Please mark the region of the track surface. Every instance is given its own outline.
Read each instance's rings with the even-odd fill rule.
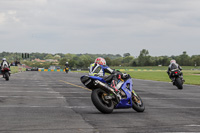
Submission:
[[[91,91],[84,88],[80,81],[80,76],[84,74],[79,73],[49,72],[25,72],[21,73],[15,74],[10,77],[10,81],[5,81],[2,77],[0,80],[0,132],[3,133],[77,133],[97,133],[101,132],[104,133],[111,132],[115,133],[140,132],[200,132],[200,86],[196,86],[184,85],[184,90],[179,90],[170,83],[151,81],[138,80],[134,79],[134,86],[135,90],[142,98],[146,108],[145,113],[138,113],[131,109],[122,109],[116,110],[111,114],[102,114],[94,107],[90,99]]]

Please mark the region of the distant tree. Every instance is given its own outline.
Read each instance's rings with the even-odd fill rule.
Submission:
[[[54,57],[55,60],[56,58],[58,61],[61,57],[61,56],[56,54]]]
[[[59,65],[64,66],[67,61],[67,58],[63,58],[59,61]]]
[[[78,60],[78,66],[81,68],[88,68],[93,61],[89,55],[81,55]]]
[[[138,57],[138,65],[143,66],[149,66],[150,64],[150,59],[151,55],[150,57],[149,54],[148,50],[144,49],[141,51],[140,50],[140,55]]]
[[[76,68],[77,61],[75,60],[70,60],[69,63],[69,67],[72,68]]]
[[[110,66],[112,65],[112,61],[109,57],[105,57],[106,63],[109,67]]]
[[[59,65],[64,66],[65,62],[68,61],[71,68],[87,68],[90,64],[94,62],[94,60],[98,57],[102,57],[106,59],[107,63],[107,65],[112,66],[120,66],[118,65],[125,66],[151,66],[149,65],[155,66],[159,65],[168,66],[171,59],[175,59],[179,65],[184,66],[189,66],[187,65],[194,66],[195,64],[200,67],[200,55],[195,55],[189,56],[185,50],[181,55],[175,56],[173,55],[169,57],[167,56],[162,56],[154,57],[150,56],[148,50],[144,49],[140,51],[140,55],[139,56],[135,58],[130,55],[130,53],[126,53],[122,56],[119,54],[114,55],[112,54],[69,54],[71,53],[65,54],[59,53],[55,54],[45,53],[30,53],[30,60],[24,60],[22,58],[22,53],[12,52],[5,52],[0,53],[0,59],[5,58],[10,62],[19,61],[23,64],[27,64],[28,66],[32,66],[43,67],[48,68],[51,63],[40,63],[32,62],[31,60],[37,58],[42,59],[40,60],[49,59],[56,59],[56,57],[59,61]],[[55,64],[52,63],[54,66]]]
[[[190,60],[190,57],[188,56],[186,51],[184,51],[181,55],[177,57],[177,63],[178,63],[183,66],[191,66],[192,64]]]
[[[45,56],[44,59],[54,59],[54,56],[51,54],[49,54]]]
[[[191,65],[195,66],[193,65],[197,64],[195,65],[200,66],[200,55],[193,55],[191,58],[192,61]]]
[[[124,57],[130,56],[130,53],[124,53],[123,56]]]
[[[115,58],[118,58],[123,57],[119,54],[114,55],[117,57]]]
[[[122,62],[123,58],[121,58],[123,57],[112,60],[112,66],[117,66],[122,65]]]
[[[134,57],[132,56],[128,56],[124,57],[122,61],[124,67],[125,66],[130,66],[132,63],[134,59]]]

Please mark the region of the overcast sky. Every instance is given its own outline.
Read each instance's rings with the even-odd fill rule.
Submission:
[[[170,55],[180,55],[184,50],[190,55],[195,55],[200,54],[200,0],[0,0],[0,52],[4,51],[9,52],[31,52],[60,53],[71,53],[78,54],[82,53],[103,54],[120,54],[129,53],[134,56],[138,56],[142,49],[147,49],[152,56]]]

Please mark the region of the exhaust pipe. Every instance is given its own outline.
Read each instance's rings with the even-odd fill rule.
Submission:
[[[119,103],[121,99],[118,95],[117,97],[117,95],[113,89],[114,88],[112,88],[106,84],[103,83],[98,80],[96,80],[94,81],[95,85],[97,85],[102,89],[107,92],[109,92],[113,94],[114,94],[115,98],[116,98],[116,102]]]

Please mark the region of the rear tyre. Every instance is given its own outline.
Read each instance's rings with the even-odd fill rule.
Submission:
[[[182,82],[180,78],[176,78],[176,82],[175,80],[177,88],[179,89],[183,89],[183,87]]]
[[[145,107],[142,100],[138,94],[137,95],[137,96],[132,93],[132,107],[135,111],[140,112],[144,112],[145,108]]]
[[[65,72],[68,73],[69,69],[68,71],[66,67],[65,69]]]
[[[6,81],[10,80],[9,79],[9,73],[7,72],[6,71],[5,76]]]
[[[114,106],[113,101],[111,100],[106,100],[105,97],[107,94],[106,92],[100,89],[96,89],[92,91],[91,98],[93,103],[98,110],[103,113],[108,114],[113,112]]]

